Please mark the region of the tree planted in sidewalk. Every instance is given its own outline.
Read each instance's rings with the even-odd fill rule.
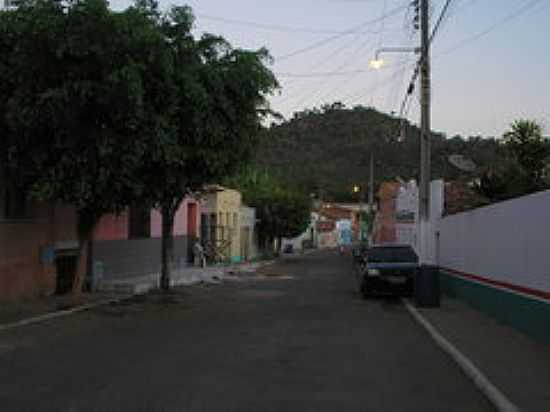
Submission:
[[[189,7],[173,7],[165,14],[160,14],[155,3],[140,3],[137,9],[149,16],[163,34],[170,57],[170,76],[163,79],[162,91],[153,86],[150,93],[156,97],[148,107],[152,121],[145,123],[141,129],[148,142],[149,152],[140,175],[144,176],[146,197],[162,212],[162,262],[161,285],[164,290],[170,288],[170,275],[174,260],[173,239],[173,228],[174,216],[185,196],[202,190],[205,185],[219,182],[250,160],[256,145],[256,139],[262,118],[270,112],[266,98],[277,86],[276,79],[267,66],[269,56],[266,50],[248,51],[234,48],[221,37],[206,34],[197,40],[192,33],[194,17]]]

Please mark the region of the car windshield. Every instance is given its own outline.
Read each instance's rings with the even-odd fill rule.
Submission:
[[[408,246],[398,247],[392,246],[394,247],[377,247],[369,249],[367,257],[368,261],[373,262],[401,262],[399,263],[408,262],[418,262],[418,258],[415,252],[412,248]]]

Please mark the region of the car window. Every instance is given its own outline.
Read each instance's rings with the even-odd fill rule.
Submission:
[[[412,247],[378,247],[369,249],[367,256],[368,261],[373,262],[418,262],[418,258]]]

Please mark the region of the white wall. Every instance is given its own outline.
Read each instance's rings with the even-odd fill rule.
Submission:
[[[550,292],[550,190],[534,194],[443,218],[440,223],[439,232],[439,265],[464,272],[539,290]]]
[[[317,248],[318,244],[317,221],[319,220],[319,214],[315,212],[311,212],[310,222],[307,228],[303,233],[298,236],[294,238],[282,238],[282,248],[289,244],[293,246],[293,251],[298,251],[302,250],[304,240],[312,240],[313,242],[313,246]],[[313,228],[313,239],[311,237],[311,231]]]

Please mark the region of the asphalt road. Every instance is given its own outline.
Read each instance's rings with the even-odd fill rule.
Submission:
[[[13,411],[338,411],[483,411],[492,409],[485,399],[415,323],[398,300],[363,300],[356,291],[349,260],[331,252],[303,257],[264,269],[265,275],[284,275],[226,283],[221,286],[198,286],[180,290],[167,296],[155,294],[135,299],[128,304],[105,307],[47,323],[0,333],[0,411]]]

